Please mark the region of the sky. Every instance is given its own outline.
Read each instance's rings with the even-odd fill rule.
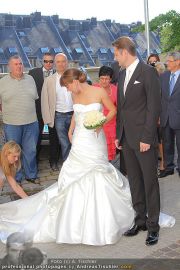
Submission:
[[[85,19],[95,17],[99,20],[111,19],[121,23],[128,23],[140,21],[144,22],[144,0],[48,0],[6,0],[0,0],[0,13],[21,14],[29,14],[36,11],[41,11],[41,15],[51,15],[58,14],[60,18],[75,19]],[[165,13],[173,9],[180,13],[180,0],[148,0],[149,12],[149,19],[152,19],[160,14]]]

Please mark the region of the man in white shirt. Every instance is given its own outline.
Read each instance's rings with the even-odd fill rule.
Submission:
[[[157,152],[156,148],[158,143],[157,136],[157,124],[160,113],[161,102],[160,101],[160,85],[158,76],[156,70],[152,67],[141,62],[137,58],[136,48],[134,42],[128,37],[121,37],[113,42],[115,58],[124,69],[120,74],[118,86],[117,105],[117,134],[116,146],[122,145],[130,188],[131,189],[132,201],[136,214],[135,222],[134,226],[124,233],[125,236],[132,236],[136,235],[141,231],[148,230],[146,241],[146,245],[153,245],[158,242],[159,232],[159,223],[158,225],[160,206],[160,202],[159,187],[157,175]]]
[[[72,100],[71,93],[67,91],[66,87],[61,87],[60,83],[60,79],[62,74],[66,70],[68,65],[68,61],[66,55],[62,53],[60,53],[55,56],[55,61],[56,73],[46,79],[43,85],[42,93],[41,98],[42,116],[45,124],[47,124],[51,128],[55,126],[61,147],[63,161],[66,160],[70,150],[71,145],[68,136],[68,132],[73,112],[73,104]]]

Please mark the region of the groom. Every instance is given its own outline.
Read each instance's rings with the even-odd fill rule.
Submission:
[[[122,148],[125,160],[132,198],[133,206],[136,212],[135,225],[125,233],[125,236],[133,236],[142,231],[148,230],[146,241],[146,245],[153,245],[158,242],[159,232],[159,226],[158,224],[160,208],[160,200],[159,187],[157,175],[157,155],[156,151],[157,141],[157,124],[160,112],[161,105],[160,100],[160,86],[158,77],[154,68],[139,61],[136,54],[136,50],[134,42],[128,37],[123,36],[113,42],[114,52],[115,58],[124,69],[120,74],[119,81],[117,113],[117,138],[115,142],[117,148]]]

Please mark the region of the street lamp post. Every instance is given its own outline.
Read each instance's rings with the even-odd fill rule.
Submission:
[[[149,13],[148,4],[148,0],[144,0],[144,6],[145,22],[145,31],[146,35],[147,47],[147,56],[151,55],[150,54],[150,42],[149,27]]]

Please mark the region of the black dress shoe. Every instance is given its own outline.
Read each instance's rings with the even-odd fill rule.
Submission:
[[[174,174],[174,170],[170,170],[168,171],[164,170],[160,170],[158,176],[158,178],[162,178],[168,176],[169,175],[173,175]]]
[[[34,184],[40,184],[40,180],[37,178],[32,178],[30,179],[26,179],[26,181]]]
[[[59,167],[58,167],[57,163],[52,163],[54,164],[50,164],[50,166],[53,172],[54,171],[59,171]]]
[[[134,236],[138,234],[140,230],[141,231],[146,231],[147,229],[146,225],[141,226],[137,225],[134,225],[133,227],[124,233],[124,236]]]
[[[153,245],[158,243],[159,235],[159,233],[157,232],[148,232],[146,240],[146,245],[148,246]]]

